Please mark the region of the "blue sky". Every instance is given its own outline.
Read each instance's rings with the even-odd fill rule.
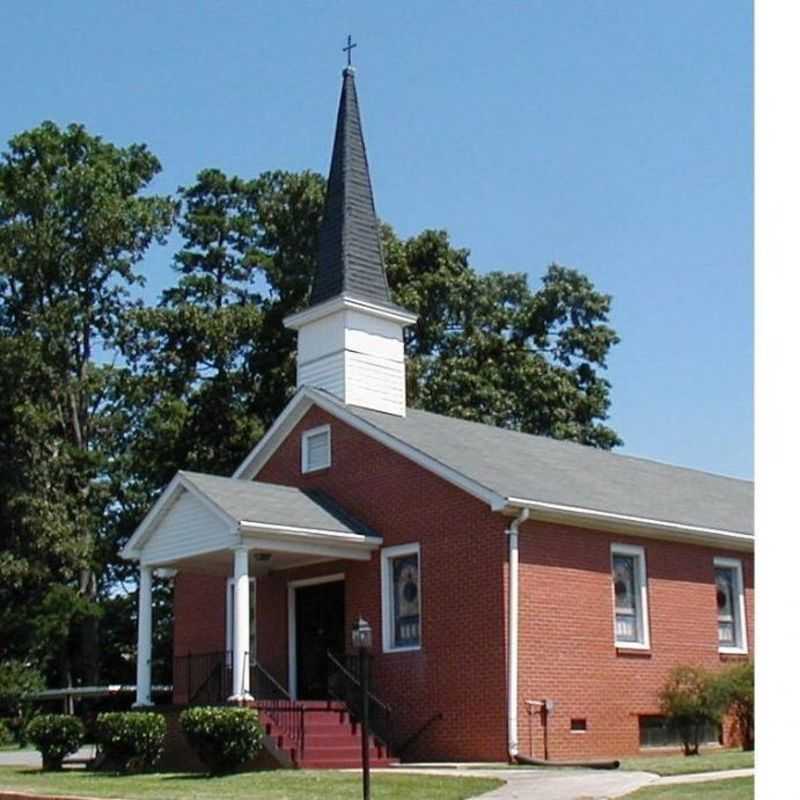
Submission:
[[[608,362],[613,401],[611,422],[626,442],[623,452],[741,477],[752,476],[752,9],[744,0],[480,2],[96,2],[60,2],[6,6],[0,36],[4,65],[0,142],[49,118],[61,124],[76,121],[119,145],[145,141],[164,165],[154,189],[169,193],[208,166],[249,177],[270,168],[327,172],[346,34],[359,43],[353,54],[378,212],[405,237],[428,227],[447,229],[455,245],[469,248],[476,268],[527,271],[534,286],[551,261],[579,268],[614,298],[612,322],[623,339]],[[169,248],[152,252],[144,266],[151,298],[172,280]]]

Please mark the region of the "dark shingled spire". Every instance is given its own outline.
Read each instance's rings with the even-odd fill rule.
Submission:
[[[381,249],[378,223],[375,210],[354,79],[354,70],[348,66],[343,72],[343,81],[323,219],[320,231],[317,267],[310,302],[312,306],[343,294],[386,305],[392,305]]]

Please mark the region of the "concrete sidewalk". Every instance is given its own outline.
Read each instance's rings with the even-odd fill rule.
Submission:
[[[661,777],[658,782],[659,785],[669,784],[696,783],[734,778],[754,776],[755,772],[754,768],[744,768],[721,771],[689,774]]]
[[[550,768],[484,769],[458,765],[446,766],[428,766],[393,767],[382,772],[405,772],[417,774],[433,774],[447,776],[477,776],[498,778],[506,781],[505,785],[494,791],[481,796],[481,800],[609,800],[622,797],[644,786],[704,782],[751,776],[755,773],[752,768],[661,777],[653,773],[624,771],[563,768]]]
[[[558,768],[528,769],[523,768],[509,769],[451,768],[429,767],[394,767],[380,771],[449,776],[497,778],[506,781],[505,785],[487,794],[481,796],[480,800],[566,800],[601,800],[620,797],[643,786],[649,785],[658,780],[658,775],[642,772],[625,772],[617,770],[605,770]]]
[[[26,766],[40,768],[42,764],[40,753],[32,749],[0,751],[0,766]],[[75,753],[66,758],[93,758],[95,754],[95,747],[92,745],[82,747]]]

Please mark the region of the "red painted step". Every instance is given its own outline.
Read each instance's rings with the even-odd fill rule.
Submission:
[[[261,709],[261,715],[267,734],[271,736],[279,747],[289,753],[298,767],[324,769],[352,768],[361,766],[361,730],[359,725],[351,721],[344,704],[331,701],[299,701],[304,707],[304,751],[301,756],[296,752],[293,741],[280,729],[280,725],[268,715],[259,702],[253,704]],[[397,760],[389,757],[384,746],[370,736],[369,747],[370,761],[373,766],[391,766]]]

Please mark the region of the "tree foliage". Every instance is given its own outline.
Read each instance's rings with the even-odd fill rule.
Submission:
[[[680,665],[671,670],[668,678],[659,695],[662,709],[669,723],[677,729],[682,741],[685,755],[697,755],[699,751],[701,732],[708,723],[719,724],[726,709],[726,699],[717,677],[703,667],[690,665]]]
[[[29,652],[44,660],[55,683],[71,683],[76,671],[86,683],[130,673],[135,605],[131,595],[136,573],[116,555],[176,469],[230,474],[287,403],[294,391],[296,338],[282,319],[308,305],[326,182],[316,173],[267,172],[251,180],[206,168],[174,198],[145,193],[161,165],[143,144],[117,148],[76,125],[63,128],[48,122],[11,140],[0,164],[0,488],[0,659]],[[382,244],[394,300],[420,315],[406,333],[409,404],[432,411],[607,448],[621,441],[607,425],[611,389],[603,374],[609,351],[619,339],[609,324],[610,300],[580,272],[552,264],[534,289],[523,273],[479,272],[469,264],[469,251],[453,247],[444,231],[428,230],[402,241],[385,225]],[[172,263],[175,279],[154,305],[134,299],[143,282],[137,266],[152,244],[162,243],[175,222],[180,243]],[[157,582],[157,658],[169,659],[169,588]],[[117,650],[97,651],[98,629]]]
[[[622,444],[617,434],[601,422],[608,417],[610,384],[601,375],[610,348],[620,340],[608,323],[610,297],[597,291],[588,278],[575,270],[551,264],[538,291],[530,290],[525,273],[478,273],[468,264],[468,251],[452,247],[445,231],[428,231],[400,243],[389,228],[383,230],[388,273],[396,302],[419,314],[418,322],[408,329],[406,346],[409,357],[409,404],[434,412],[607,448]]]
[[[83,670],[90,683],[96,676],[96,614],[92,609],[110,552],[104,545],[105,512],[110,501],[108,490],[109,438],[117,420],[115,367],[98,359],[99,349],[113,349],[131,303],[129,288],[143,281],[134,268],[152,242],[163,241],[172,223],[174,204],[169,198],[141,195],[161,166],[143,144],[120,148],[89,134],[81,125],[61,129],[50,121],[11,140],[0,164],[0,372],[4,388],[0,405],[0,525],[5,539],[0,567],[0,605],[4,632],[12,631],[12,638],[1,637],[0,656],[11,646],[60,659],[63,681],[71,682],[72,661],[67,644],[73,623],[83,621]]]
[[[735,732],[741,742],[743,750],[752,751],[755,745],[755,715],[754,711],[755,701],[754,663],[751,661],[732,665],[721,673],[718,679],[718,690],[721,694],[726,708],[726,712],[732,719]]]

